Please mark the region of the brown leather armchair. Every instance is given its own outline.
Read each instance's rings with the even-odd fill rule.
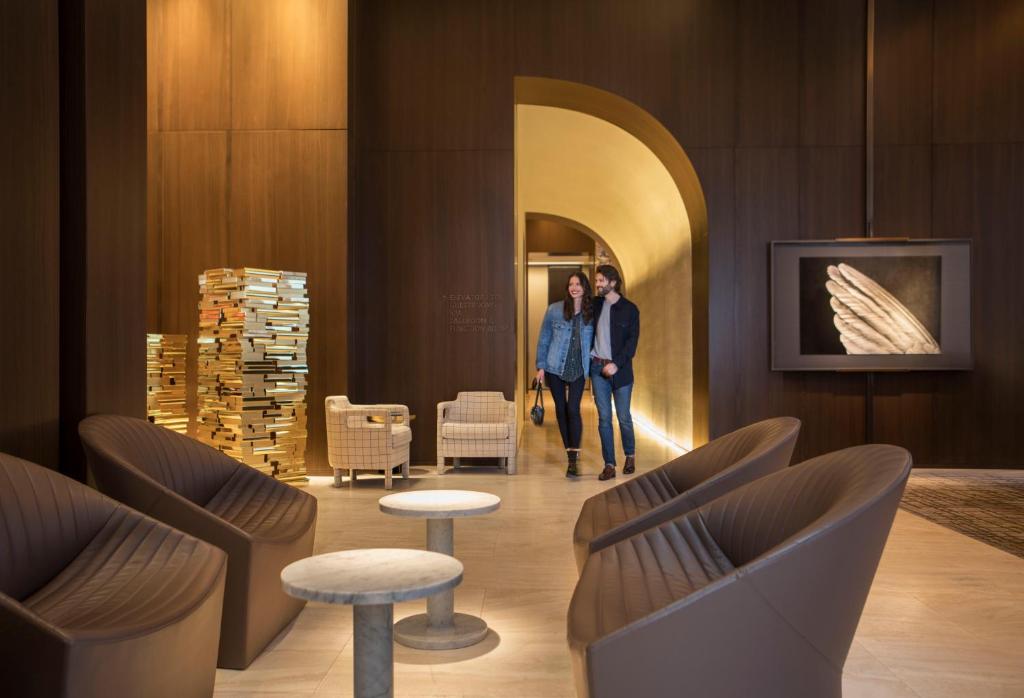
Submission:
[[[280,572],[287,564],[312,554],[317,508],[316,499],[303,491],[277,481],[204,444],[144,420],[117,416],[94,416],[83,420],[79,427],[91,471],[101,491],[157,519],[219,547],[229,554],[218,667],[245,669],[275,636],[300,612],[305,602],[287,596],[280,587]]]
[[[169,698],[209,696],[213,693],[222,602],[227,561],[223,551],[141,514],[49,469],[0,453],[0,693],[11,696],[63,696],[81,698],[120,696],[165,696]]]
[[[790,417],[777,417],[752,424],[718,438],[653,470],[637,476],[586,500],[578,517],[574,532],[574,550],[578,569],[582,570],[588,556],[598,550],[686,513],[740,486],[788,466],[801,426],[800,420]]]
[[[867,445],[830,453],[757,480],[676,519],[595,552],[586,562],[572,599],[568,616],[568,637],[579,695],[595,698],[630,696],[634,698],[689,695],[707,698],[751,696],[762,698],[839,698],[843,667],[911,466],[910,453],[895,446]]]

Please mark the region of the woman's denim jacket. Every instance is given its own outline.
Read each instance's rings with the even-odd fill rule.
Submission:
[[[537,346],[537,368],[561,376],[565,367],[572,335],[572,320],[566,321],[563,314],[563,302],[559,301],[550,305],[545,314],[541,328]],[[589,373],[590,357],[595,327],[593,322],[581,324],[581,337],[582,365],[585,375]]]

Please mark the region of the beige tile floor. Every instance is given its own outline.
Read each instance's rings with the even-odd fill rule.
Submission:
[[[471,698],[476,696],[555,697],[575,695],[565,640],[565,613],[577,576],[571,549],[571,530],[583,499],[609,485],[595,480],[600,467],[594,410],[586,405],[583,479],[567,481],[556,426],[526,427],[517,475],[509,477],[492,468],[465,469],[436,477],[433,467],[414,467],[411,481],[397,480],[395,489],[463,488],[491,492],[502,497],[502,508],[494,514],[455,522],[455,553],[465,564],[465,579],[456,592],[456,610],[482,616],[492,629],[482,644],[461,650],[430,652],[395,646],[396,696]],[[897,517],[846,665],[844,692],[845,698],[1021,698],[1024,694],[1024,561],[902,511]],[[218,670],[217,696],[350,696],[352,679],[352,609],[311,603],[246,671]],[[327,478],[314,478],[308,488],[321,502],[315,552],[365,547],[424,547],[425,527],[421,520],[394,518],[378,512],[377,501],[384,493],[379,478],[364,476],[352,488],[332,489]],[[638,428],[638,469],[652,468],[676,455],[675,450]],[[396,605],[395,620],[423,611],[423,601]],[[414,438],[434,438],[421,427],[414,430]]]

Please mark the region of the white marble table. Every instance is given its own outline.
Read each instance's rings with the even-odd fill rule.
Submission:
[[[281,573],[283,589],[289,595],[306,600],[353,605],[354,623],[354,695],[358,698],[388,698],[394,695],[393,668],[393,603],[451,591],[463,578],[463,564],[451,556],[435,552],[405,549],[361,549],[322,554],[297,561],[284,568]]]
[[[451,556],[454,552],[454,534],[453,519],[490,513],[498,509],[501,502],[500,498],[489,493],[461,490],[423,490],[388,495],[378,501],[382,512],[397,516],[423,518],[427,519],[427,549],[431,551]],[[404,645],[420,649],[453,649],[469,646],[481,641],[488,634],[486,622],[475,616],[454,612],[454,587],[427,597],[427,613],[407,617],[395,625],[395,640]]]

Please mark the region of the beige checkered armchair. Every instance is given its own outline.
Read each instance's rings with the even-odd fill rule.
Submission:
[[[325,400],[326,423],[329,463],[334,471],[334,487],[341,487],[343,470],[349,472],[350,482],[355,482],[359,470],[383,470],[385,477],[385,489],[392,489],[392,467],[402,465],[402,478],[409,478],[411,432],[408,406],[394,404],[354,405],[344,396],[329,396]]]
[[[437,412],[437,472],[442,475],[445,470],[445,458],[452,457],[457,468],[460,457],[496,457],[504,459],[507,474],[516,473],[517,432],[515,403],[506,400],[501,392],[459,392],[455,400],[438,403]]]

